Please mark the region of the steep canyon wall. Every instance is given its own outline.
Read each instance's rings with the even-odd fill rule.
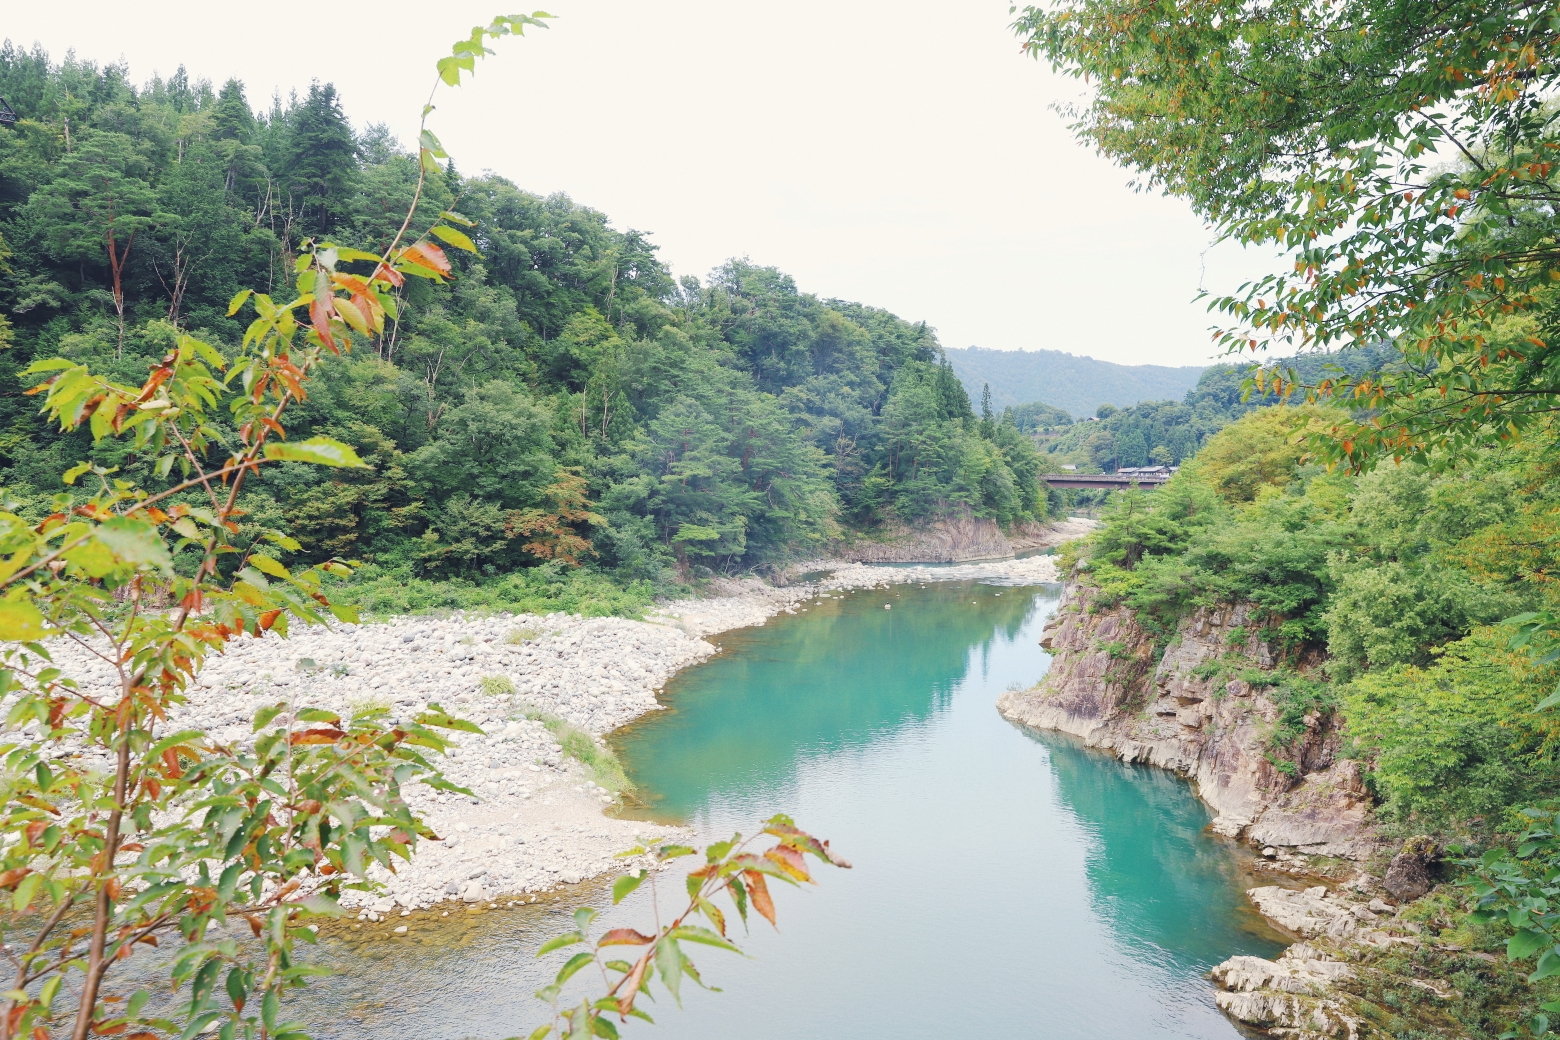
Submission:
[[[1155,664],[1153,639],[1126,608],[1091,609],[1093,589],[1070,582],[1041,644],[1054,655],[1048,675],[1036,688],[1004,694],[997,705],[1005,718],[1027,727],[1071,733],[1126,760],[1171,769],[1193,781],[1201,797],[1216,811],[1215,831],[1265,846],[1286,847],[1306,854],[1362,859],[1375,849],[1368,796],[1358,763],[1339,757],[1340,719],[1325,710],[1307,711],[1286,743],[1273,740],[1284,709],[1279,693],[1261,680],[1276,667],[1277,656],[1245,603],[1201,610],[1183,619],[1163,656]]]

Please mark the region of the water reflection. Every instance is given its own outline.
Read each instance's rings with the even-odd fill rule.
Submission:
[[[611,738],[658,815],[688,820],[715,795],[765,792],[790,780],[799,759],[868,745],[899,729],[928,721],[966,674],[972,649],[988,649],[998,640],[1011,641],[1039,610],[1033,592],[962,583],[954,587],[880,589],[816,602],[805,616],[780,618],[766,626],[721,636],[722,656],[675,679],[666,692],[671,711],[655,713]],[[924,609],[933,597],[941,609]]]
[[[1093,906],[1124,948],[1140,959],[1205,969],[1230,955],[1230,928],[1232,921],[1265,951],[1276,952],[1279,939],[1250,909],[1241,887],[1250,880],[1240,867],[1242,851],[1205,830],[1212,814],[1201,801],[1190,797],[1187,782],[1162,769],[1125,763],[1061,734],[1031,734],[1048,749],[1058,796],[1091,839],[1086,869]],[[1185,914],[1188,907],[1198,908],[1189,920]]]
[[[852,872],[825,872],[819,888],[779,893],[782,936],[759,923],[747,944],[751,960],[705,953],[698,966],[722,994],[685,990],[682,1010],[665,1000],[650,1009],[661,1025],[628,1029],[635,1038],[925,1037],[973,1034],[1083,1038],[1236,1040],[1237,1032],[1213,1005],[1203,971],[1232,952],[1271,954],[1277,946],[1245,917],[1234,860],[1202,831],[1208,816],[1185,784],[1162,772],[1129,767],[1060,737],[1028,735],[1001,721],[992,705],[1005,686],[1035,681],[1049,661],[1036,643],[1057,592],[962,584],[865,592],[816,604],[809,613],[722,638],[726,653],[680,677],[666,692],[674,711],[656,713],[617,741],[636,780],[659,796],[654,811],[695,821],[707,837],[724,836],[778,810],[790,813],[858,864]],[[425,1040],[524,1035],[540,1018],[531,994],[549,969],[529,956],[542,937],[563,928],[560,905],[417,924],[409,941],[353,933],[329,940],[328,957],[356,971],[316,990],[305,1015],[318,1036],[413,1035]],[[654,912],[644,888],[608,914],[613,926],[649,927]],[[598,888],[575,897],[607,903]]]

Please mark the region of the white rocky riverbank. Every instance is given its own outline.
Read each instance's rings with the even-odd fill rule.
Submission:
[[[597,738],[659,707],[655,695],[675,672],[719,652],[705,637],[731,629],[759,625],[775,614],[804,611],[808,600],[857,588],[969,579],[1014,586],[1056,580],[1051,557],[957,565],[884,567],[823,561],[791,568],[816,580],[776,586],[753,579],[714,582],[709,597],[664,603],[643,621],[565,615],[404,617],[377,623],[294,630],[293,635],[240,640],[207,666],[169,726],[201,728],[225,743],[251,740],[250,721],[258,708],[281,701],[344,713],[372,704],[407,719],[434,702],[482,727],[485,736],[457,734],[458,745],[445,762],[449,779],[474,791],[475,799],[416,788],[407,797],[443,840],[421,843],[413,861],[394,875],[372,868],[385,890],[378,896],[348,895],[348,902],[373,919],[454,899],[477,902],[554,888],[630,866],[612,856],[643,840],[682,840],[684,829],[606,817],[602,811],[616,799],[565,754],[538,714],[556,716]],[[58,662],[88,687],[109,681],[106,665],[58,643]],[[1079,523],[1058,526],[1058,541],[1087,529]]]

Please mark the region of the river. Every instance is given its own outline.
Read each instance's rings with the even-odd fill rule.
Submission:
[[[642,1038],[934,1037],[972,1035],[1059,1038],[1234,1038],[1240,1034],[1215,1008],[1204,972],[1235,952],[1272,957],[1283,943],[1246,904],[1241,850],[1206,832],[1209,814],[1184,782],[1157,769],[1126,765],[1058,735],[1023,733],[1000,719],[993,702],[1008,685],[1038,680],[1049,662],[1037,639],[1059,596],[1055,588],[941,583],[864,591],[814,602],[807,612],[718,637],[723,654],[680,675],[665,691],[669,707],[620,732],[614,741],[655,817],[688,821],[713,839],[783,810],[856,864],[850,872],[820,868],[818,888],[776,890],[781,935],[756,916],[747,959],[710,950],[697,958],[706,981],[725,990],[715,995],[685,986],[683,1007],[645,1004],[660,1024],[629,1029]],[[599,884],[521,910],[458,916],[395,941],[339,933],[322,941],[322,955],[344,972],[319,984],[296,1005],[318,1037],[390,1035],[436,1040],[523,1035],[543,1017],[530,993],[544,980],[530,953],[542,937],[564,929],[564,911],[577,900],[605,908],[610,925],[649,925],[646,890],[614,909]]]

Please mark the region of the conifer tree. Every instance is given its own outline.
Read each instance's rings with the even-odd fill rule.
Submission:
[[[285,177],[300,217],[304,234],[329,235],[345,211],[352,179],[357,167],[356,141],[333,84],[312,84],[302,104],[289,114],[290,132]]]

